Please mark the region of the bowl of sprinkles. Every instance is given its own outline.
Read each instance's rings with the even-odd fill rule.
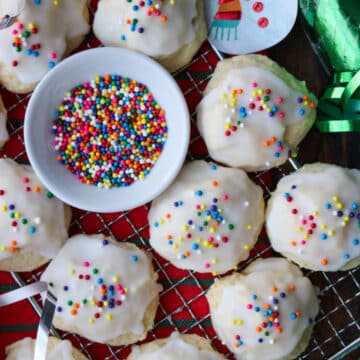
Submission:
[[[131,209],[149,202],[167,188],[177,175],[184,161],[189,143],[190,129],[189,114],[185,100],[175,81],[163,67],[146,56],[129,50],[117,48],[98,48],[79,53],[65,60],[47,74],[35,90],[27,107],[24,128],[26,149],[30,162],[38,176],[47,188],[59,198],[72,206],[90,211],[105,212],[113,212]]]

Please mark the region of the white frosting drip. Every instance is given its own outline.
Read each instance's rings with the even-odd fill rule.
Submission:
[[[306,115],[312,109],[297,102],[297,98],[306,95],[297,93],[291,89],[279,78],[269,71],[256,67],[245,67],[229,71],[222,86],[214,89],[204,97],[198,108],[198,127],[206,143],[210,154],[215,160],[237,167],[253,170],[259,168],[263,169],[274,166],[285,161],[288,156],[288,148],[284,141],[284,133],[287,125],[294,123],[302,119],[299,113],[300,109],[304,109]],[[272,118],[266,110],[259,111],[260,102],[255,100],[256,96],[252,92],[260,89],[271,89],[270,100],[261,106],[273,108],[275,106],[279,109]],[[230,93],[236,89],[242,89],[242,93],[236,95],[236,103],[232,107]],[[273,137],[277,138],[275,142],[266,147],[263,143]],[[237,126],[235,131],[226,128],[227,124]],[[246,116],[242,118],[240,108],[246,108]],[[276,143],[278,141],[282,142],[283,150],[279,149]],[[248,107],[250,103],[257,105],[253,110]],[[229,136],[225,135],[226,130],[231,131]],[[279,96],[284,100],[278,103]],[[284,114],[283,118],[278,117],[280,113]],[[253,87],[252,83],[257,83],[257,87]],[[261,99],[268,94],[261,94]],[[227,98],[222,98],[225,93]],[[277,151],[279,156],[274,156]]]
[[[156,251],[179,268],[190,269],[201,272],[224,272],[230,269],[240,261],[247,258],[251,249],[256,241],[256,237],[262,225],[264,207],[261,188],[252,183],[243,170],[225,168],[201,161],[195,161],[184,166],[175,183],[153,202],[149,215],[150,231],[151,235],[150,242]],[[220,213],[213,215],[212,208]],[[184,258],[187,251],[191,255]],[[216,224],[219,215],[221,220]],[[209,224],[204,226],[204,220]],[[201,196],[197,195],[201,191]],[[216,203],[212,200],[216,198]]]
[[[155,15],[147,16],[148,7],[147,5],[137,11],[133,11],[134,2],[129,2],[126,0],[101,0],[98,5],[98,9],[95,15],[93,28],[96,36],[107,46],[121,46],[140,51],[151,56],[159,56],[172,54],[195,39],[195,30],[192,21],[197,15],[196,0],[177,0],[174,5],[171,5],[169,0],[162,1],[156,0],[152,1],[154,6],[158,6],[161,11],[160,17]],[[135,31],[131,31],[130,26],[126,24],[126,19],[139,19]],[[167,18],[167,22],[162,22],[161,18],[164,14]],[[143,28],[145,32],[139,33],[138,28]]]
[[[34,353],[35,341],[30,338],[25,338],[12,344],[6,348],[6,353],[7,355],[6,360],[30,360],[34,358]],[[46,358],[48,360],[73,360],[72,351],[72,347],[70,341],[62,341],[56,344],[51,350],[48,347]]]
[[[1,0],[0,3],[0,16],[10,15],[11,16],[16,16],[21,12],[24,7],[25,3],[26,0]]]
[[[69,239],[58,255],[50,264],[42,276],[42,280],[54,284],[51,288],[58,300],[55,321],[59,321],[68,329],[97,342],[105,342],[130,333],[140,334],[144,332],[143,320],[146,309],[162,288],[156,283],[149,259],[145,253],[134,246],[123,247],[112,244],[103,245],[104,235],[99,235],[90,238],[85,235],[78,235]],[[71,310],[76,308],[79,304],[76,315],[72,314]],[[102,285],[106,285],[105,293],[101,294]],[[110,305],[112,298],[115,302],[114,307]],[[110,285],[114,287],[111,295]],[[102,299],[102,295],[106,295],[107,299]],[[69,305],[68,301],[72,300],[73,304]],[[80,274],[84,276],[81,280],[79,278]],[[88,262],[88,266],[84,266],[85,262]],[[121,305],[115,303],[120,300]],[[87,280],[85,276],[90,276]]]
[[[196,347],[184,341],[181,337],[179,333],[173,332],[168,340],[166,344],[159,349],[153,351],[142,353],[139,347],[133,347],[131,355],[133,357],[137,360],[182,360],[186,359],[197,360],[221,360],[224,358],[220,355],[212,351],[200,350]]]
[[[310,167],[304,166],[304,171],[301,170],[282,179],[279,183],[276,191],[273,195],[272,206],[267,219],[267,229],[274,249],[282,253],[291,254],[301,260],[301,264],[312,266],[324,271],[337,271],[347,263],[360,255],[360,234],[357,216],[360,212],[360,171],[344,169],[334,166],[329,166],[316,173],[312,171]],[[285,197],[287,192],[293,200],[289,202]],[[338,216],[338,211],[343,212],[342,216]],[[311,235],[307,235],[309,230],[313,231]],[[316,170],[316,164],[310,165]],[[333,200],[334,196],[338,196],[338,200]],[[296,214],[292,213],[292,209],[296,209]],[[313,220],[309,220],[309,216],[313,216]],[[327,263],[323,264],[326,258]],[[290,188],[295,185],[295,189]]]
[[[48,198],[48,192],[40,183],[33,171],[29,166],[21,166],[9,159],[0,159],[0,229],[1,233],[0,242],[0,260],[12,256],[13,252],[9,251],[11,247],[24,249],[41,255],[48,258],[53,258],[57,253],[67,238],[67,229],[65,225],[65,209],[64,204],[55,198]],[[37,224],[34,220],[37,217],[41,219],[41,223]],[[14,247],[11,241],[17,241]]]
[[[30,83],[38,82],[50,69],[49,62],[59,63],[66,50],[68,41],[77,37],[84,35],[88,32],[89,28],[83,16],[83,11],[86,0],[59,0],[59,5],[55,6],[51,0],[42,0],[40,5],[34,4],[34,0],[26,0],[26,6],[18,18],[19,22],[24,24],[25,28],[20,33],[29,29],[28,25],[33,22],[38,30],[38,34],[33,34],[23,43],[21,52],[17,52],[12,44],[14,38],[13,31],[19,27],[17,23],[4,30],[0,31],[0,61],[24,83]],[[41,43],[41,48],[38,57],[26,55],[26,49],[35,43]],[[51,57],[52,52],[56,54],[56,58]],[[18,66],[13,66],[14,61],[18,62]]]
[[[9,137],[6,126],[6,121],[7,117],[6,112],[2,112],[1,109],[1,105],[2,103],[0,98],[0,147],[7,141]]]
[[[223,285],[222,290],[219,295],[217,308],[210,307],[212,323],[222,341],[234,352],[236,359],[246,360],[265,359],[270,360],[281,359],[292,352],[300,340],[305,330],[313,320],[319,311],[318,301],[314,289],[309,279],[305,278],[297,267],[283,259],[275,258],[265,259],[261,259],[254,262],[239,276],[238,281]],[[272,322],[281,324],[277,327],[282,329],[282,333],[278,333],[275,327],[262,328],[261,332],[256,332],[256,327],[270,320],[264,313],[266,303],[270,305],[272,310],[278,311],[279,317]],[[291,315],[298,311],[302,313],[295,319],[291,319]],[[228,278],[224,278],[216,283],[218,287]],[[291,285],[295,285],[295,291],[288,290]],[[258,313],[254,310],[256,305],[261,309]],[[286,293],[285,297],[281,297],[281,292]],[[278,304],[274,305],[273,300],[278,300]],[[268,336],[265,335],[265,330],[269,332]],[[252,308],[247,308],[250,303]],[[257,295],[254,301],[253,295]],[[262,343],[258,342],[261,337]],[[237,334],[240,338],[236,338]]]

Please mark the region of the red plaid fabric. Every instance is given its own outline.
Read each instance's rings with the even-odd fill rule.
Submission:
[[[209,274],[201,274],[179,270],[155,253],[148,243],[149,231],[147,216],[149,204],[133,210],[119,213],[103,214],[87,212],[73,208],[73,218],[70,230],[70,235],[81,233],[91,234],[101,232],[120,241],[128,241],[136,244],[151,254],[154,260],[154,266],[159,275],[159,280],[164,289],[161,295],[154,328],[148,335],[146,341],[165,337],[175,330],[182,332],[194,333],[210,339],[217,350],[223,352],[231,360],[233,355],[219,341],[211,325],[208,306],[205,296],[205,292],[213,282],[213,276]],[[309,276],[331,301],[323,305],[313,338],[304,358],[309,359],[326,359],[359,337],[358,305],[360,290],[356,277],[358,269],[343,275],[335,276],[331,278],[321,273],[310,273]],[[195,123],[195,109],[202,97],[202,93],[219,59],[208,43],[205,43],[189,65],[174,75],[187,101],[192,117],[191,140],[187,159],[208,158],[207,149],[197,130]],[[26,336],[35,337],[39,317],[27,300],[0,309],[0,360],[5,357],[5,346]],[[8,112],[8,127],[11,138],[0,153],[0,157],[4,156],[13,158],[20,163],[27,162],[24,146],[23,121],[27,103],[31,95],[15,95],[1,88],[1,94]],[[93,343],[76,335],[60,332],[60,337],[68,339],[90,359],[126,359],[131,350],[131,346],[115,347]],[[268,197],[278,178],[288,171],[288,168],[253,175],[253,179],[264,188],[265,197]],[[264,233],[262,233],[256,246],[248,260],[238,266],[240,270],[255,257],[261,256],[265,257],[272,254]],[[17,287],[11,274],[0,271],[0,293],[10,291]],[[77,51],[99,46],[99,42],[91,32]],[[38,280],[43,269],[39,269],[33,272],[20,275],[25,284]],[[346,298],[332,294],[332,289],[336,289],[339,284],[347,288],[340,293],[348,294]],[[90,1],[92,15],[96,8],[97,0]],[[347,323],[339,322],[339,318]]]

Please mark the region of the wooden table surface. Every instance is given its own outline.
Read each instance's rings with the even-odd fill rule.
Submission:
[[[299,79],[305,80],[309,89],[319,98],[323,92],[328,82],[328,78],[310,45],[298,20],[292,31],[284,41],[269,50],[268,55],[292,73]],[[300,145],[298,158],[301,164],[319,161],[337,164],[342,166],[360,168],[360,133],[320,133],[315,126],[313,128]]]

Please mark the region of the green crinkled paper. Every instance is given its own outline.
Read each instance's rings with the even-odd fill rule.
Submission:
[[[333,75],[332,84],[325,91],[319,102],[317,125],[320,131],[331,132],[360,131],[360,0],[299,0],[301,12],[304,20],[306,32],[313,47],[319,56],[327,71]]]

